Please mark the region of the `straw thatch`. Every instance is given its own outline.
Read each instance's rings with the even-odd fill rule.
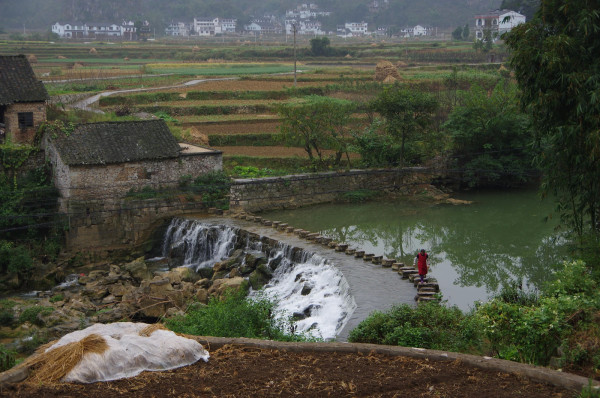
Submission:
[[[147,326],[139,332],[139,335],[143,337],[149,337],[157,330],[168,330],[164,325],[159,323],[154,323],[156,324],[151,324]]]
[[[37,382],[54,383],[61,381],[81,360],[86,353],[93,353],[102,354],[109,348],[105,339],[97,334],[90,334],[81,340],[76,342],[69,343],[51,350],[43,352],[33,356],[21,365],[32,369],[33,373],[31,378]]]

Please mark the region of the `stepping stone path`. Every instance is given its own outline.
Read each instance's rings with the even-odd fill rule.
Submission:
[[[337,252],[342,252],[348,255],[352,255],[356,258],[361,258],[365,261],[388,268],[400,275],[402,279],[408,279],[414,286],[418,290],[415,299],[418,303],[432,301],[439,301],[438,295],[440,291],[438,282],[435,278],[429,277],[424,277],[424,283],[420,283],[420,278],[418,274],[418,270],[413,267],[406,266],[401,262],[396,262],[396,259],[385,259],[372,253],[367,253],[357,248],[349,248],[348,244],[337,242],[326,236],[301,229],[296,228],[280,221],[271,221],[255,215],[243,212],[239,213],[232,213],[226,212],[225,214],[234,218],[252,221],[266,226],[270,226],[277,230],[297,235],[301,238],[318,243],[333,249]],[[215,208],[209,208],[209,214],[224,215],[223,210]]]

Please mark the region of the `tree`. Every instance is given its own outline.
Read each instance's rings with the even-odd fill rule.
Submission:
[[[600,0],[574,0],[567,2],[556,0],[543,0],[540,8],[531,21],[516,27],[504,39],[512,51],[511,64],[522,92],[521,99],[523,106],[532,114],[535,130],[535,146],[541,153],[534,159],[544,172],[543,194],[555,193],[564,220],[569,222],[580,237],[590,229],[597,237],[600,232],[599,214],[600,210],[600,117],[600,56]]]
[[[285,142],[290,145],[302,145],[311,160],[322,165],[325,160],[323,149],[333,149],[335,153],[333,160],[333,164],[339,164],[343,154],[347,152],[347,145],[348,129],[355,106],[349,101],[317,96],[309,96],[303,104],[286,104],[279,107],[279,114],[283,118],[280,129]]]
[[[399,165],[403,167],[406,153],[406,145],[414,139],[418,133],[423,133],[432,121],[432,113],[438,108],[438,102],[434,97],[426,93],[405,89],[396,84],[383,90],[371,104],[372,109],[380,114],[385,120],[385,130],[392,136],[400,141]]]
[[[526,16],[526,20],[531,20],[534,16],[535,12],[539,9],[540,4],[540,0],[503,0],[501,4],[500,9],[508,9],[516,11]]]
[[[463,105],[454,108],[443,128],[452,136],[454,145],[453,154],[457,160],[457,165],[462,175],[461,180],[471,187],[511,187],[527,182],[532,175],[531,156],[528,144],[531,140],[529,116],[519,111],[515,84],[500,82],[490,95],[481,87],[473,87],[463,98]]]
[[[462,40],[463,36],[463,28],[460,26],[459,25],[452,33],[452,38],[455,40]]]
[[[310,40],[311,52],[316,56],[327,55],[330,49],[329,47],[330,43],[330,39],[325,36],[321,36],[323,37],[317,37]]]
[[[470,36],[470,31],[469,26],[470,25],[466,24],[465,25],[462,32],[462,39],[466,41],[468,41]]]

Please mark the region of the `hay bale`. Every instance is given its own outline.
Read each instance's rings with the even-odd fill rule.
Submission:
[[[376,65],[375,74],[375,81],[383,82],[390,76],[396,80],[400,80],[400,76],[396,68],[391,62],[387,61],[381,61]]]
[[[72,69],[79,69],[84,67],[83,63],[77,62],[73,64]]]
[[[196,143],[200,145],[204,145],[208,146],[209,144],[209,140],[208,135],[200,131],[197,127],[193,126],[192,126],[189,131],[190,135],[194,138],[194,143]]]
[[[57,58],[60,59],[66,59],[66,57],[61,55],[58,55]]]
[[[124,60],[125,61],[129,61],[130,60],[129,57],[124,57],[123,61]]]
[[[390,75],[388,75],[383,81],[384,84],[392,84],[396,82],[397,80],[396,78]]]
[[[408,64],[406,62],[402,61],[397,61],[396,66],[398,68],[404,68],[408,66]]]
[[[89,50],[89,54],[96,54],[99,52],[94,48],[92,48]]]
[[[346,54],[345,58],[350,59],[348,58],[352,58],[353,57],[349,54]]]
[[[30,64],[31,63],[37,63],[38,61],[38,60],[36,56],[37,55],[31,54],[27,56],[27,58]]]
[[[201,50],[200,49],[198,46],[193,46],[192,49],[193,52],[197,52]]]
[[[91,334],[78,341],[69,343],[41,353],[32,357],[21,365],[32,369],[33,373],[32,378],[36,381],[42,383],[55,383],[61,381],[81,360],[85,354],[90,353],[103,354],[108,348],[108,344],[104,338],[96,334]]]

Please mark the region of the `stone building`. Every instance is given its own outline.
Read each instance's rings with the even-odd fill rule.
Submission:
[[[25,55],[0,56],[0,141],[8,140],[18,144],[32,144],[37,130],[46,119],[46,102],[49,96],[42,82],[37,79]]]
[[[61,210],[66,211],[69,201],[101,201],[105,202],[123,199],[130,192],[138,191],[144,188],[161,189],[178,186],[183,176],[196,177],[209,172],[222,170],[222,152],[201,147],[177,143],[165,122],[161,120],[145,121],[88,123],[79,125],[70,133],[59,132],[45,135],[43,142],[46,156],[52,164],[54,183],[59,192],[61,200]]]

